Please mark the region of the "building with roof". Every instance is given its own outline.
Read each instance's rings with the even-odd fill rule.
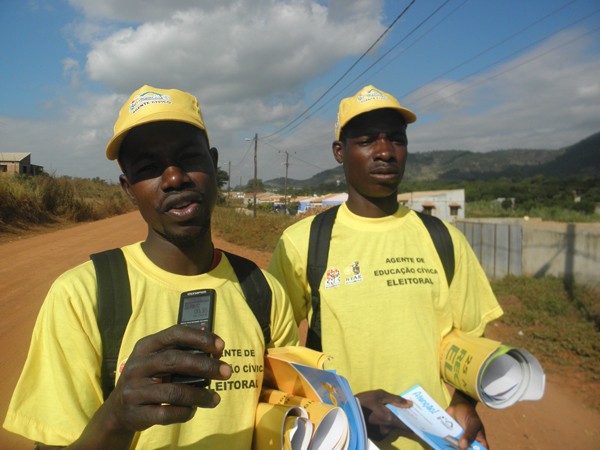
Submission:
[[[398,201],[403,205],[411,209],[431,215],[450,222],[464,218],[465,204],[465,196],[464,189],[458,189],[456,190],[445,190],[404,193],[398,195]],[[298,212],[302,213],[314,208],[326,208],[343,203],[348,197],[348,193],[339,193],[316,197],[308,197],[299,200],[299,207]]]
[[[31,153],[0,153],[0,174],[15,174],[38,175],[44,172],[43,167],[38,165],[31,164]]]
[[[438,217],[449,222],[453,222],[457,219],[464,219],[465,209],[465,194],[464,189],[458,189],[454,190],[447,190],[427,191],[404,193],[398,195],[399,202],[405,206],[414,210]]]

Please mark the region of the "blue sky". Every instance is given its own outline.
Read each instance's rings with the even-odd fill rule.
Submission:
[[[3,0],[0,4],[0,79],[3,89],[0,105],[0,152],[31,152],[32,162],[57,175],[118,179],[118,167],[103,156],[118,110],[132,91],[145,84],[184,89],[199,97],[212,144],[220,150],[220,166],[231,173],[232,184],[247,183],[253,176],[253,143],[246,140],[258,133],[258,177],[266,180],[285,175],[285,151],[289,156],[289,178],[304,179],[336,165],[330,150],[338,101],[370,83],[392,94],[419,116],[417,122],[409,127],[409,152],[466,148],[475,152],[509,148],[562,148],[600,131],[600,3],[596,0],[428,0],[285,1],[265,0]],[[363,57],[364,53],[383,35],[377,45]]]

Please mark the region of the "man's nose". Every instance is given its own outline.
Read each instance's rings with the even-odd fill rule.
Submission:
[[[376,152],[376,156],[383,159],[388,159],[394,156],[395,152],[394,143],[389,139],[387,135],[381,135],[376,139],[375,144]]]
[[[180,167],[176,165],[171,165],[164,170],[162,174],[161,187],[163,191],[175,190],[180,189],[187,184],[191,183],[191,179],[186,171]]]

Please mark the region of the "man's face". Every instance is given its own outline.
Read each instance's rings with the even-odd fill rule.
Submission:
[[[146,124],[135,128],[129,132],[121,146],[119,161],[124,174],[120,179],[123,188],[136,204],[149,229],[149,238],[153,235],[167,240],[177,245],[194,241],[200,236],[210,230],[210,217],[217,198],[216,171],[217,158],[216,150],[209,150],[207,139],[202,130],[185,123],[169,121]]]
[[[339,163],[343,163],[349,194],[372,199],[388,197],[392,194],[396,196],[398,186],[402,179],[407,158],[407,146],[406,125],[401,115],[396,111],[389,109],[380,109],[358,116],[349,122],[343,129],[343,142],[338,141],[334,142],[333,147],[334,156]]]

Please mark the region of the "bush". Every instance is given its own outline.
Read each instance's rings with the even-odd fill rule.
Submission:
[[[35,225],[48,224],[61,220],[78,222],[96,220],[133,210],[133,205],[117,184],[111,184],[99,179],[88,180],[67,177],[12,175],[0,176],[0,231],[5,231],[10,227],[18,229],[28,229]]]
[[[232,243],[262,251],[273,251],[280,236],[285,228],[295,222],[298,218],[282,214],[277,214],[263,211],[257,208],[257,218],[253,217],[252,211],[250,214],[238,211],[249,211],[242,208],[230,208],[217,206],[213,215],[212,223],[213,229],[224,239]]]

